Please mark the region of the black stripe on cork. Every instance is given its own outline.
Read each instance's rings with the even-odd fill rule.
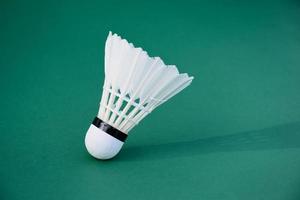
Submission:
[[[115,138],[123,142],[125,142],[126,139],[128,135],[122,132],[108,124],[103,121],[97,117],[95,117],[92,123],[94,125],[103,131]]]

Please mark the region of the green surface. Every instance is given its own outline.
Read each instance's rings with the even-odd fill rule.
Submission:
[[[208,1],[188,1],[165,3],[158,1],[141,2],[93,1],[7,1],[0,2],[0,87],[1,91],[0,108],[0,199],[29,199],[33,200],[58,199],[162,199],[245,200],[249,199],[286,200],[300,200],[300,2],[296,0],[282,1]],[[167,64],[176,64],[181,72],[187,72],[195,77],[191,86],[165,104],[158,108],[131,132],[123,150],[114,160],[103,162],[91,158],[85,149],[83,141],[86,131],[97,112],[104,78],[103,72],[104,42],[110,29],[135,44],[144,48],[153,56],[161,56]]]

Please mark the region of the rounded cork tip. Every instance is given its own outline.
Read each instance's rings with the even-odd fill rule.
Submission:
[[[97,127],[93,124],[91,124],[86,134],[85,139],[85,145],[88,152],[94,157],[98,159],[105,160],[110,159],[117,155],[121,149],[124,143]]]

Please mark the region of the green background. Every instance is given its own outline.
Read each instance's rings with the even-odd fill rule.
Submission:
[[[243,199],[300,200],[300,2],[296,0],[278,1],[183,1],[179,2],[147,1],[25,1],[7,0],[0,3],[0,87],[1,91],[0,106],[0,199],[17,199],[168,199],[238,200]],[[168,64],[176,64],[181,72],[187,72],[195,77],[191,86],[165,104],[158,108],[132,131],[123,150],[115,159],[108,161],[99,161],[89,156],[84,147],[84,137],[87,129],[98,110],[104,76],[103,71],[104,43],[110,29],[149,52],[150,56],[160,56]]]

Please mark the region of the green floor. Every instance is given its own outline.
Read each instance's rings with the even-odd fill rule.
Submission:
[[[189,1],[162,3],[162,1],[101,1],[7,1],[0,2],[0,154],[0,200],[44,200],[48,199],[97,200],[153,199],[242,200],[300,200],[300,1],[295,0],[281,1]],[[86,152],[83,141],[86,131],[98,110],[104,76],[103,71],[104,43],[110,29],[149,52],[150,56],[160,56],[168,64],[176,64],[181,72],[187,72],[195,77],[191,86],[165,104],[158,108],[132,131],[121,153],[114,160],[102,162],[94,159]]]

